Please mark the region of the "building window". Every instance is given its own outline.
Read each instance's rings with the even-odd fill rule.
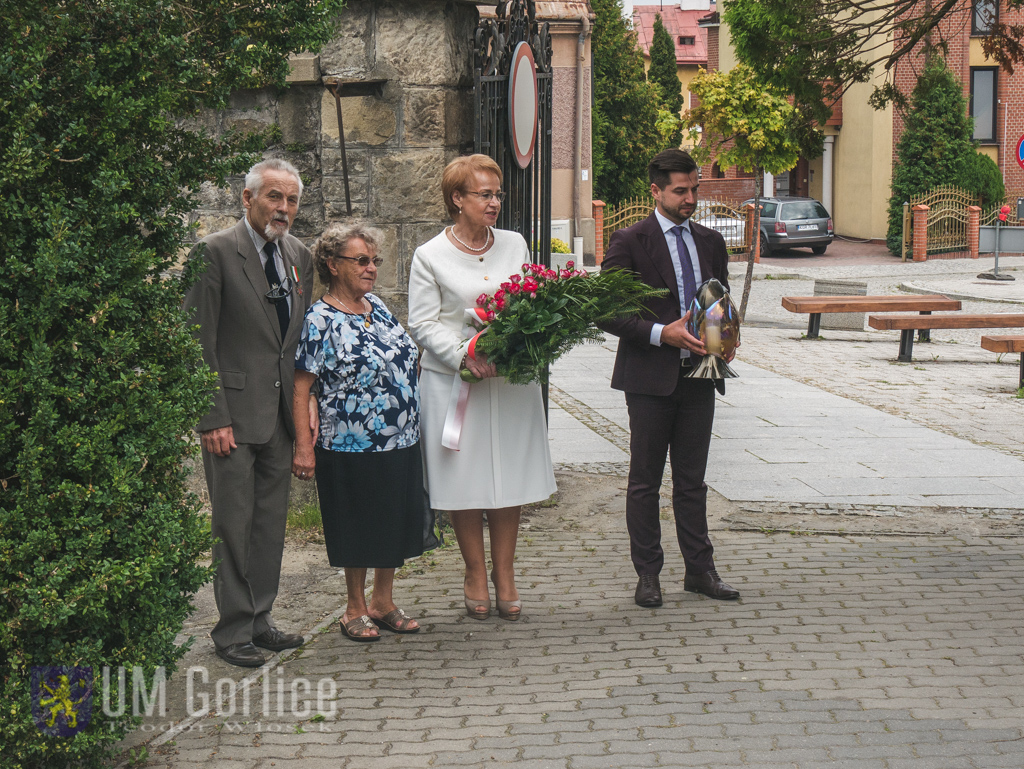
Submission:
[[[695,36],[678,36],[678,43],[681,45],[688,45],[690,46],[695,45]]]
[[[972,19],[972,35],[986,35],[991,33],[998,20],[998,4],[997,0],[974,0],[973,4]]]
[[[974,121],[973,138],[978,141],[987,142],[994,142],[996,138],[996,67],[986,67],[982,68],[970,68],[970,114]]]

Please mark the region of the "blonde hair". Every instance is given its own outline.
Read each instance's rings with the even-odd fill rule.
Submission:
[[[475,173],[479,171],[496,174],[500,185],[503,181],[503,174],[499,165],[491,157],[481,154],[475,154],[467,156],[461,156],[449,163],[444,170],[442,180],[442,190],[444,202],[449,216],[453,221],[459,212],[459,208],[455,203],[453,197],[455,191],[465,192],[465,187],[472,179]]]

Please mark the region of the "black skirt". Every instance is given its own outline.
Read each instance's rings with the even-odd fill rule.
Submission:
[[[420,446],[413,447],[380,452],[339,452],[316,447],[316,478],[328,557],[331,566],[342,568],[399,568],[406,559],[421,555],[424,550],[425,528],[433,521],[424,487],[423,467]]]

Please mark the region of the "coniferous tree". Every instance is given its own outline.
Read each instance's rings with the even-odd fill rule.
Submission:
[[[967,113],[968,106],[960,84],[950,71],[941,56],[933,55],[929,59],[911,95],[910,107],[905,116],[905,127],[897,145],[895,166],[892,177],[887,244],[893,255],[900,253],[903,227],[903,202],[938,185],[964,186],[969,170],[974,168],[976,151],[972,136],[972,122]]]
[[[635,34],[622,16],[622,7],[619,0],[590,0],[596,17],[592,40],[594,74],[595,106],[593,121],[593,155],[595,196],[613,204],[629,197],[645,194],[649,188],[646,171],[650,158],[667,145],[656,127],[660,101],[657,89],[646,79],[642,54],[638,48]]]
[[[662,107],[672,115],[679,116],[685,102],[682,92],[682,84],[677,75],[676,49],[671,36],[664,25],[659,13],[655,18],[652,43],[649,50],[650,60],[650,67],[648,71],[648,80],[658,86],[660,92]],[[678,129],[668,138],[671,146],[678,146],[682,138],[682,129]]]

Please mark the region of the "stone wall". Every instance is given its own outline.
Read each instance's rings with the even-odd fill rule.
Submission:
[[[349,0],[338,21],[337,34],[318,56],[294,57],[290,88],[282,91],[268,89],[235,93],[227,110],[203,115],[198,122],[213,130],[264,128],[276,123],[282,138],[266,155],[286,158],[300,169],[306,187],[293,233],[309,243],[330,223],[353,219],[365,221],[382,229],[388,237],[381,254],[388,260],[381,269],[375,291],[402,319],[406,316],[408,272],[415,247],[437,234],[447,222],[440,190],[441,170],[455,155],[473,150],[471,40],[479,16],[474,4],[449,0]],[[204,187],[196,217],[196,239],[233,224],[243,212],[240,201],[243,179],[231,178],[229,188]],[[369,93],[341,98],[353,215],[347,214],[335,100],[325,83],[340,81],[345,90]]]

